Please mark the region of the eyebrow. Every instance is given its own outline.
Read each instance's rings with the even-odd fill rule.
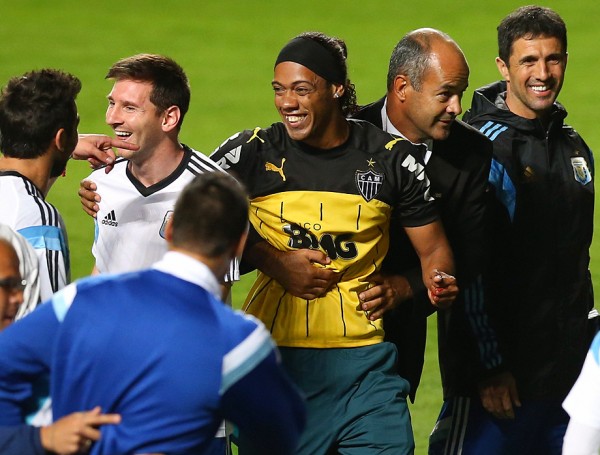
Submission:
[[[312,86],[316,86],[316,84],[308,80],[297,80],[299,81],[295,81],[290,84],[292,86],[297,85],[302,83],[306,83]],[[271,81],[271,85],[279,85],[283,86],[286,85],[276,80]]]

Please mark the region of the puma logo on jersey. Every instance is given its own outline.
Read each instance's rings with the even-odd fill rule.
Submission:
[[[266,171],[270,171],[277,172],[281,176],[283,181],[287,181],[285,175],[283,171],[283,167],[286,160],[285,158],[282,158],[281,166],[279,167],[269,162],[265,162],[265,167]]]
[[[117,227],[119,225],[118,224],[114,210],[112,210],[102,219],[101,223],[105,225]]]
[[[256,127],[253,131],[253,133],[246,143],[250,143],[254,138],[258,139],[263,143],[265,143],[265,141],[261,138],[258,136],[258,132],[262,129],[260,127]]]
[[[397,138],[387,143],[384,147],[388,150],[392,150],[393,146],[398,142],[404,139],[402,138]]]

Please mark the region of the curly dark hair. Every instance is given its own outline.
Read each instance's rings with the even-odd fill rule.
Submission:
[[[557,13],[549,8],[532,5],[519,8],[505,17],[497,28],[498,34],[498,55],[508,66],[513,43],[520,38],[533,39],[541,36],[557,38],[561,43],[563,48],[563,52],[567,53],[567,32],[565,23]]]
[[[304,32],[296,37],[314,40],[328,49],[335,58],[344,76],[345,81],[344,88],[344,93],[339,100],[342,111],[345,116],[350,116],[358,110],[355,86],[348,77],[347,57],[348,53],[346,44],[341,38],[332,37],[320,32]]]
[[[62,128],[70,132],[76,130],[77,121],[77,111],[75,100],[81,89],[81,83],[78,78],[70,74],[54,69],[44,69],[29,72],[19,77],[11,78],[3,89],[0,100],[0,148],[5,156],[23,159],[32,159],[43,155],[58,131]]]
[[[180,130],[184,118],[189,108],[191,93],[188,79],[182,67],[169,57],[153,54],[140,54],[122,59],[112,65],[106,76],[107,79],[140,81],[151,83],[153,87],[150,96],[150,100],[157,108],[160,113],[172,106],[177,106],[181,114],[178,126]]]

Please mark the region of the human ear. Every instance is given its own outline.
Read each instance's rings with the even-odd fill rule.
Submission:
[[[503,78],[506,82],[510,82],[510,77],[509,73],[508,66],[500,57],[496,57],[495,61],[497,67]]]

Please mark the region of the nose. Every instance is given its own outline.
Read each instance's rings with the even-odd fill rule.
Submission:
[[[543,81],[548,79],[550,72],[548,68],[547,62],[541,59],[536,67],[537,71],[537,75],[536,75],[538,79]]]
[[[23,303],[24,299],[24,290],[22,289],[14,289],[10,291],[9,299],[9,303],[12,305],[16,306],[18,308]]]
[[[296,109],[298,106],[298,100],[296,95],[293,90],[284,90],[279,97],[279,103],[280,108],[285,109]]]
[[[105,120],[107,124],[112,126],[121,124],[123,122],[122,121],[118,113],[119,111],[115,106],[109,105],[106,112]]]
[[[454,95],[450,97],[449,103],[446,109],[446,112],[456,117],[462,113],[461,98],[459,95]]]

